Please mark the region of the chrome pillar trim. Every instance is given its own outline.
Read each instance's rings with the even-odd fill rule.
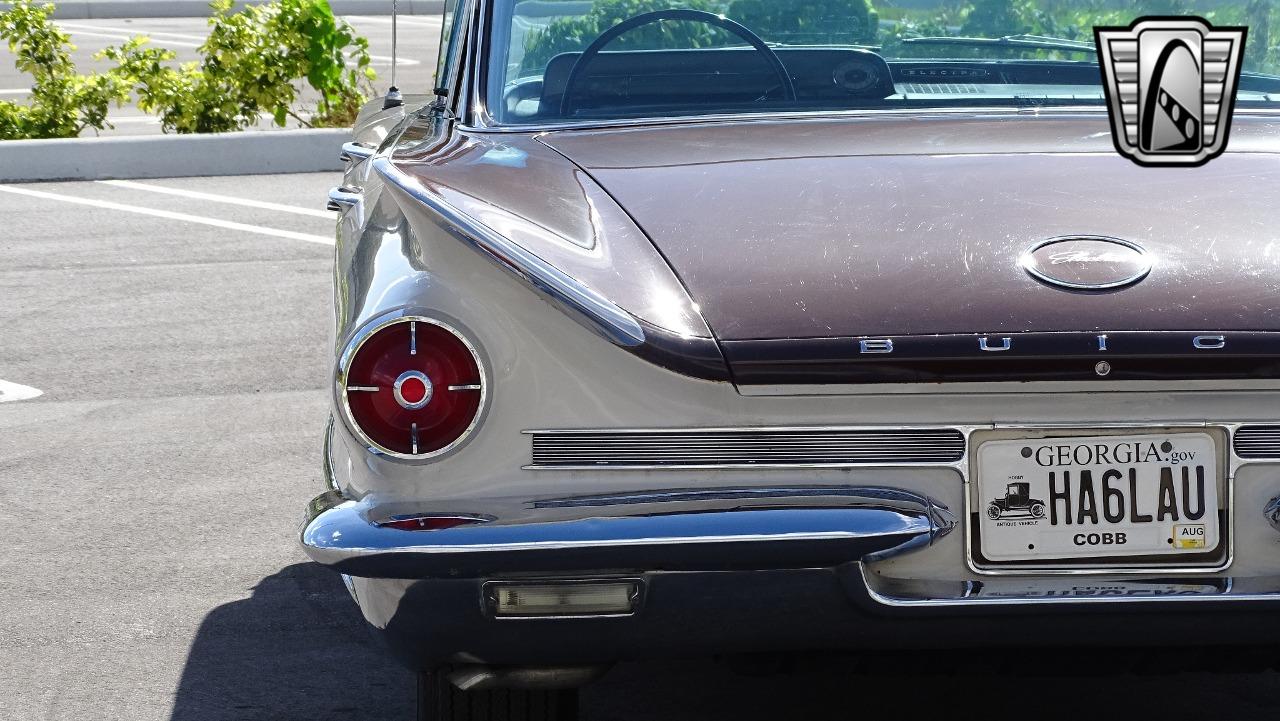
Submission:
[[[864,563],[858,563],[854,578],[846,578],[847,587],[865,586],[865,593],[875,603],[896,608],[959,608],[963,607],[1148,603],[1161,605],[1180,603],[1266,602],[1280,606],[1280,577],[1253,577],[1241,578],[1208,576],[1171,579],[1154,570],[1146,577],[1108,577],[1101,573],[1087,580],[1067,578],[1014,579],[1010,578],[946,581],[890,578],[871,572]]]
[[[418,179],[398,168],[390,158],[380,155],[372,160],[373,169],[389,183],[421,203],[455,229],[459,237],[490,258],[500,266],[538,291],[572,310],[591,327],[616,344],[628,347],[641,345],[646,341],[643,327],[631,314],[523,247],[467,214],[424,186]]]
[[[879,559],[928,545],[951,531],[958,521],[949,509],[924,496],[889,488],[842,486],[793,486],[768,488],[687,489],[662,492],[516,500],[502,499],[457,501],[428,508],[407,503],[376,505],[367,500],[354,502],[331,490],[311,501],[300,540],[311,559],[355,576],[408,578],[462,575],[480,577],[504,571],[554,572],[612,567],[716,570],[834,566],[868,557]],[[483,514],[493,521],[432,531],[406,530],[378,525],[385,517],[406,512]]]
[[[1264,508],[1264,514],[1272,528],[1280,533],[1280,495],[1270,501]]]

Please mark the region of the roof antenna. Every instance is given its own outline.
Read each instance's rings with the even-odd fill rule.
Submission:
[[[392,0],[392,30],[391,85],[384,100],[384,110],[404,105],[403,97],[397,85],[398,49],[398,0]]]

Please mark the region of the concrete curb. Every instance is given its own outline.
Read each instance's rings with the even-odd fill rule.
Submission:
[[[128,18],[189,17],[206,17],[210,15],[209,0],[62,0],[56,2],[54,18],[68,20]],[[391,15],[392,0],[329,0],[335,15]],[[399,12],[405,15],[438,15],[442,13],[444,0],[398,0]],[[236,9],[242,8],[247,4],[263,4],[256,2],[236,2]],[[9,9],[10,3],[0,1],[0,11]]]
[[[0,182],[17,182],[67,180],[132,179],[174,177],[264,174],[339,171],[344,165],[338,158],[342,144],[352,137],[348,129],[307,129],[198,135],[175,135],[41,140],[16,140],[0,142]]]

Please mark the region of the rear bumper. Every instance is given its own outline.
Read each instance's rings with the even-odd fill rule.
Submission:
[[[877,573],[878,561],[926,547],[955,528],[949,510],[920,495],[884,488],[798,486],[766,489],[725,489],[493,502],[477,507],[432,507],[432,513],[483,515],[488,522],[436,531],[406,531],[380,526],[380,521],[424,509],[350,501],[331,491],[313,501],[301,539],[310,557],[342,573],[369,623],[404,662],[423,669],[449,663],[516,665],[582,665],[649,657],[819,649],[864,649],[1022,646],[1280,644],[1280,577],[1021,577],[950,581],[906,580]],[[593,618],[497,618],[485,602],[488,581],[635,579],[643,586],[639,605],[631,614]]]
[[[825,567],[858,560],[882,558],[928,545],[954,528],[957,521],[949,510],[926,497],[894,489],[834,486],[797,486],[777,488],[722,488],[563,498],[499,499],[462,507],[383,505],[348,500],[331,490],[311,502],[300,542],[312,559],[351,576],[388,578],[481,577],[513,573],[583,572],[604,568],[625,568],[709,571]],[[441,517],[461,515],[479,520],[475,523],[441,530],[403,530],[385,525],[391,519],[430,514]]]

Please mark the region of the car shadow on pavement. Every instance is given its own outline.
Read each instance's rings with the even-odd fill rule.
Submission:
[[[965,651],[870,653],[855,658],[807,653],[792,668],[744,670],[705,658],[621,664],[583,691],[581,721],[846,721],[853,718],[909,720],[950,716],[964,718],[974,709],[965,700],[981,694],[982,716],[990,720],[1025,719],[1030,708],[1038,719],[1078,719],[1081,711],[1075,703],[1045,705],[1045,697],[1105,698],[1109,717],[1274,718],[1274,700],[1280,689],[1280,673],[1225,675],[1186,672],[1177,662],[1154,674],[1109,673],[1077,675],[1045,648],[1000,652],[1001,667],[978,671]],[[374,638],[337,575],[317,564],[300,562],[259,581],[250,598],[216,607],[204,620],[193,643],[177,689],[171,721],[249,721],[412,720],[415,684],[411,673],[396,663]]]
[[[411,719],[414,695],[413,676],[380,649],[337,575],[317,564],[299,562],[259,581],[248,599],[225,604],[208,613],[193,642],[176,692],[171,721],[319,721],[331,719]]]

